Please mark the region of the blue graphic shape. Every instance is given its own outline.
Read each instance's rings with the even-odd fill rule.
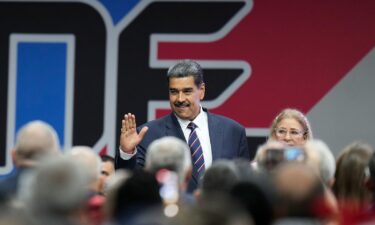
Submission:
[[[112,17],[113,23],[116,25],[124,16],[128,14],[129,10],[130,12],[134,7],[140,0],[99,0],[107,9],[111,15]]]
[[[35,43],[19,42],[18,49],[16,91],[16,133],[22,125],[32,120],[42,120],[48,123],[56,129],[61,144],[63,144],[64,137],[65,107],[66,85],[67,44],[63,43]]]

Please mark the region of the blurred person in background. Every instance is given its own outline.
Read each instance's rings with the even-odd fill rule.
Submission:
[[[284,157],[283,152],[286,146],[282,143],[277,141],[269,140],[264,144],[259,146],[256,152],[256,154],[254,160],[251,164],[253,169],[257,171],[264,171],[268,172],[272,170],[275,166],[283,161],[284,161]],[[281,155],[276,157],[275,156],[274,151],[280,151]],[[270,152],[269,149],[273,149]]]
[[[375,170],[375,153],[373,153],[370,158],[367,166],[365,170],[365,184],[364,184],[368,190],[372,193],[372,197],[371,202],[368,207],[362,212],[358,213],[353,216],[352,214],[346,215],[343,216],[343,225],[370,225],[375,224]]]
[[[322,180],[327,186],[327,187],[332,188],[335,179],[334,177],[336,169],[336,163],[335,158],[332,152],[325,142],[321,141],[323,140],[314,139],[306,142],[305,147],[307,151],[317,154],[317,158],[320,176]]]
[[[75,161],[81,165],[81,168],[89,173],[90,185],[87,187],[94,193],[99,193],[99,179],[101,172],[102,164],[101,159],[98,154],[94,152],[94,151],[91,147],[85,146],[74,146],[72,149],[67,151],[66,155],[71,159]]]
[[[177,199],[178,203],[187,204],[191,204],[194,200],[190,193],[186,192],[192,175],[192,166],[190,150],[187,144],[180,139],[172,136],[168,136],[157,139],[150,144],[147,150],[145,166],[146,170],[156,175],[157,178],[161,185],[169,189],[173,188],[176,195],[178,195]]]
[[[337,199],[333,192],[332,188],[335,180],[334,176],[336,169],[336,163],[335,158],[332,152],[326,144],[321,140],[313,139],[306,142],[305,148],[309,156],[313,159],[308,162],[313,167],[318,169],[318,174],[322,181],[324,186],[325,194],[326,205],[328,206],[331,219],[331,221],[338,221],[340,216],[340,212]]]
[[[0,182],[0,195],[6,196],[7,200],[13,199],[17,192],[20,186],[19,185],[23,176],[39,165],[41,159],[51,154],[56,155],[60,154],[60,146],[57,134],[54,128],[48,124],[42,121],[36,120],[28,123],[21,127],[17,134],[14,148],[12,151],[12,158],[16,168],[16,171],[8,178]]]
[[[105,197],[100,194],[100,190],[99,188],[101,171],[102,167],[102,163],[101,159],[97,153],[90,147],[86,146],[75,146],[70,150],[66,154],[69,159],[78,163],[83,171],[87,174],[87,178],[89,179],[89,183],[86,187],[88,191],[88,199],[86,205],[86,210],[87,218],[90,224],[94,225],[103,223],[104,217],[104,209]]]
[[[91,183],[90,179],[90,175],[87,170],[82,169],[82,167],[77,161],[65,156],[58,157],[52,157],[46,158],[40,166],[35,171],[31,176],[30,181],[29,192],[25,201],[26,203],[25,212],[30,220],[30,224],[47,225],[82,225],[87,223],[85,210],[86,204],[89,194],[89,189],[86,187]]]
[[[118,169],[120,170],[116,170],[116,173],[108,179],[106,189],[106,197],[105,195],[106,200],[104,206],[104,213],[107,223],[108,221],[111,225],[115,220],[115,216],[116,204],[118,197],[118,191],[121,186],[126,180],[132,176],[132,171],[124,169]]]
[[[211,199],[207,199],[199,204],[192,206],[184,208],[181,211],[177,216],[171,219],[172,222],[168,224],[179,225],[255,225],[252,218],[246,211],[241,204],[239,204],[231,198],[225,195],[217,195]],[[214,196],[210,196],[210,198]]]
[[[101,160],[101,174],[99,178],[98,190],[99,194],[104,195],[106,195],[107,183],[109,178],[115,174],[115,170],[114,159],[112,156],[106,155],[102,155],[100,156]]]
[[[331,181],[334,171],[331,164],[334,163],[334,159],[331,161],[327,160],[325,153],[320,154],[320,150],[318,148],[322,147],[320,140],[315,142],[309,140],[304,146],[296,147],[285,146],[283,143],[272,141],[270,141],[260,147],[256,156],[256,160],[259,172],[266,171],[272,175],[275,173],[277,174],[280,167],[284,166],[284,164],[295,163],[300,163],[306,166],[313,174],[315,176],[322,180]],[[322,185],[323,195],[320,202],[323,206],[319,216],[324,217],[324,220],[330,222],[336,222],[339,218],[339,211],[337,201],[331,189],[327,185],[325,181]],[[327,147],[328,152],[326,152],[328,156],[330,152]],[[320,157],[324,157],[323,161]]]
[[[275,186],[279,197],[278,198],[279,203],[276,211],[278,219],[276,224],[289,224],[284,221],[294,222],[294,224],[324,224],[327,215],[325,211],[327,208],[325,198],[325,193],[323,185],[318,175],[312,167],[302,162],[294,162],[285,163],[280,165],[274,170],[273,174]],[[305,223],[306,220],[310,223]]]
[[[360,217],[355,221],[354,222],[361,225],[368,225],[375,224],[375,153],[373,153],[370,158],[368,166],[368,169],[366,169],[366,186],[368,190],[372,192],[372,201],[369,206],[367,210],[365,212],[362,217]],[[345,223],[348,224],[350,223]]]
[[[333,190],[337,198],[342,215],[344,216],[344,220],[350,220],[363,212],[372,203],[373,193],[366,187],[366,183],[368,180],[369,175],[368,168],[369,161],[374,151],[372,147],[366,143],[360,142],[353,142],[343,149],[338,156],[336,163],[335,181],[333,186]]]
[[[229,195],[232,188],[236,184],[240,181],[240,174],[237,167],[233,161],[221,159],[214,162],[210,168],[208,168],[205,174],[200,181],[198,188],[194,193],[196,200],[200,202],[205,201],[205,199],[213,199],[214,196],[223,195]]]
[[[240,204],[242,205],[248,214],[252,218],[255,225],[271,225],[275,218],[275,202],[276,194],[275,190],[274,185],[268,173],[261,172],[245,178],[241,178],[239,182],[236,182],[230,191],[231,196]]]
[[[129,177],[120,181],[118,188],[115,189],[114,198],[111,198],[112,201],[108,203],[111,210],[109,217],[109,219],[112,223],[124,225],[127,224],[131,225],[142,224],[159,224],[155,222],[163,217],[162,208],[163,210],[163,200],[160,195],[159,191],[160,187],[158,182],[153,174],[144,170],[134,170]]]
[[[252,163],[253,167],[259,170],[267,172],[272,172],[278,165],[292,161],[296,161],[301,162],[308,164],[313,167],[316,173],[319,174],[319,162],[318,155],[315,151],[310,151],[303,146],[288,146],[281,142],[275,141],[270,140],[258,148],[257,153],[255,157],[255,162]]]

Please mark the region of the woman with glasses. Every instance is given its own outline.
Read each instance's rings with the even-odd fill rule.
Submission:
[[[306,141],[312,139],[312,133],[311,129],[310,124],[305,115],[301,112],[295,109],[288,108],[281,111],[276,117],[272,123],[269,136],[269,140],[273,140],[281,142],[289,146],[300,146],[304,145]]]
[[[266,156],[266,151],[265,145],[274,149],[282,149],[285,147],[302,147],[307,140],[312,140],[312,133],[310,125],[305,115],[301,112],[295,109],[286,108],[279,113],[273,121],[271,126],[269,135],[267,143],[264,145],[259,147],[256,154],[255,159],[251,164],[254,169],[257,169],[259,161],[263,161]],[[315,157],[313,153],[309,153],[309,158],[313,158]]]

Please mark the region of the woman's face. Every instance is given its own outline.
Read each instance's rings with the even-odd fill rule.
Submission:
[[[292,118],[285,118],[280,121],[278,125],[273,132],[274,136],[273,138],[278,141],[283,143],[289,146],[300,146],[304,144],[306,140],[305,141],[304,135],[305,131],[304,131],[302,126],[301,125],[296,119]]]

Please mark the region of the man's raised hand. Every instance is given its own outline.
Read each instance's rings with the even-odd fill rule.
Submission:
[[[120,139],[120,149],[124,152],[129,154],[133,154],[135,150],[137,145],[141,142],[148,129],[148,127],[143,127],[139,133],[138,135],[136,128],[136,122],[135,115],[130,113],[127,114],[125,114],[122,123]]]

